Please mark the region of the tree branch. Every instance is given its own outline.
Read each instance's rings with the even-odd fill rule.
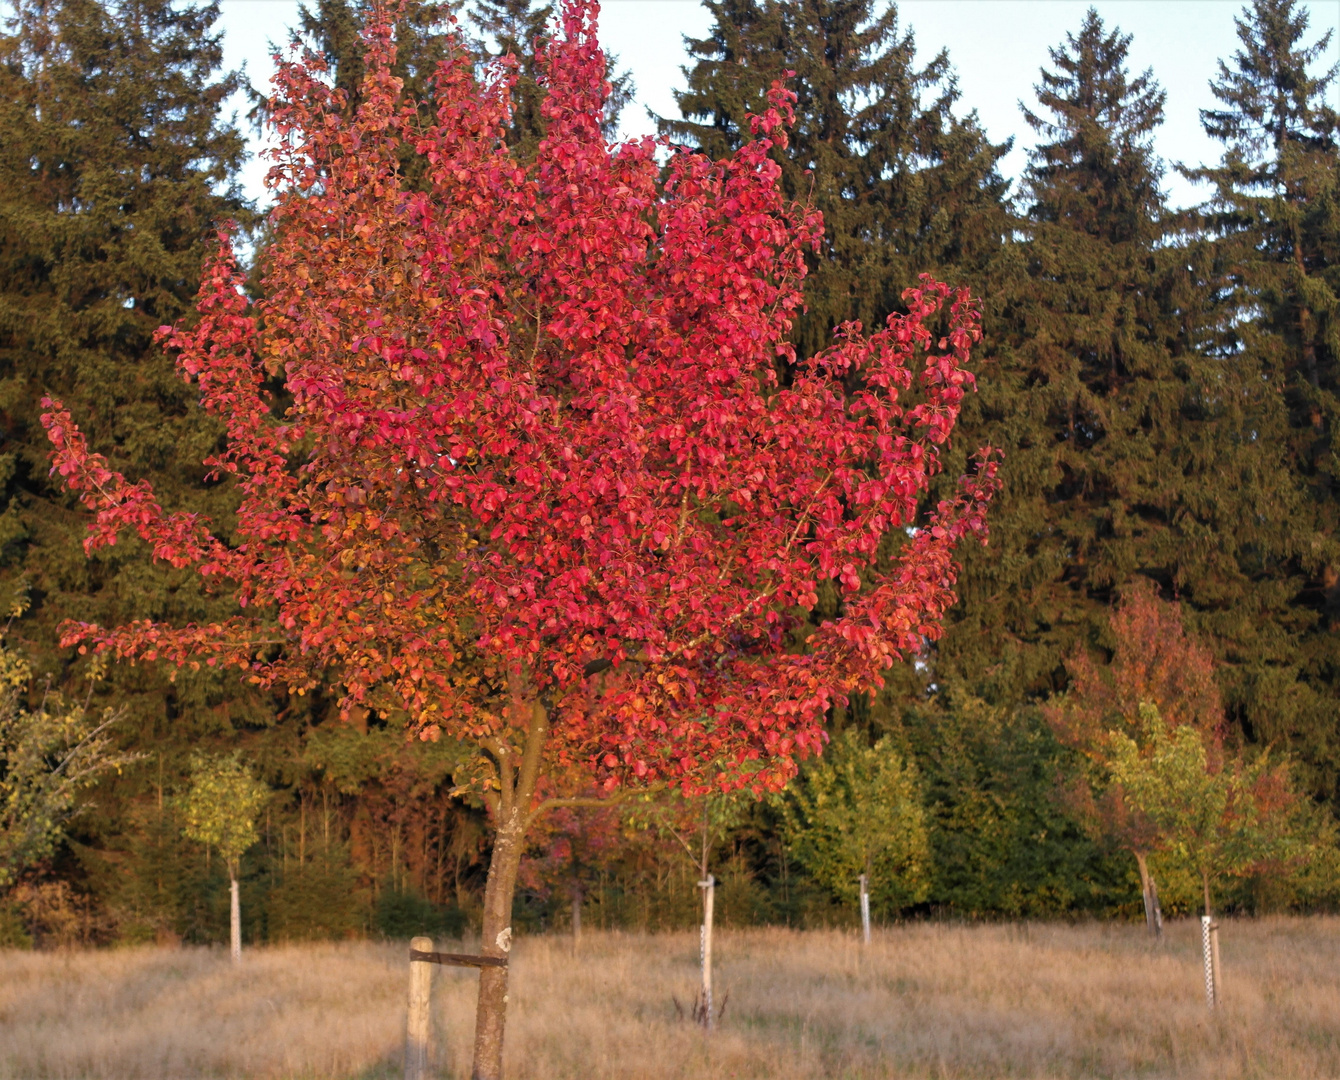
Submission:
[[[602,808],[621,804],[630,794],[626,789],[608,797],[556,797],[543,799],[531,812],[527,819],[526,826],[528,830],[546,811],[562,808]]]

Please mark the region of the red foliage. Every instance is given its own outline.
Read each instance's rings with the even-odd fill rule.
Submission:
[[[165,510],[148,487],[108,470],[58,401],[45,403],[55,471],[94,513],[89,551],[133,530],[161,557],[234,589],[241,611],[221,625],[68,625],[64,641],[138,659],[237,666],[255,682],[309,688],[324,668],[339,671],[348,705],[403,710],[422,735],[505,740],[536,700],[553,716],[549,755],[595,766],[602,786],[661,778],[699,789],[708,768],[724,784],[779,785],[794,771],[793,758],[820,748],[825,711],[935,636],[953,595],[955,544],[984,532],[997,458],[984,450],[955,500],[919,510],[974,377],[964,366],[980,333],[976,302],[930,279],[904,295],[908,312],[869,337],[853,324],[783,387],[774,374],[802,296],[803,250],[820,239],[819,216],[782,200],[769,150],[784,140],[794,94],[775,84],[753,141],[725,162],[675,151],[663,182],[651,138],[611,148],[601,136],[604,60],[594,36],[595,3],[571,0],[548,56],[548,133],[533,164],[517,161],[504,143],[510,75],[503,65],[481,87],[464,49],[438,71],[435,102],[409,102],[389,70],[394,51],[387,20],[370,27],[363,103],[348,121],[316,58],[281,67],[274,119],[282,144],[270,181],[280,195],[260,300],[248,302],[227,235],[204,277],[196,325],[161,332],[207,408],[227,423],[227,445],[206,464],[238,484],[243,499],[231,537],[197,515]],[[827,580],[839,587],[844,608],[797,649],[790,638]],[[402,184],[398,156],[407,145],[426,162],[426,191]],[[911,536],[892,562],[876,559],[890,530]],[[288,402],[281,418],[264,385],[279,376]]]
[[[1102,743],[1106,732],[1117,729],[1133,735],[1141,703],[1154,704],[1170,727],[1189,723],[1216,735],[1223,725],[1223,710],[1210,652],[1184,631],[1179,604],[1161,600],[1152,581],[1135,578],[1125,589],[1109,623],[1116,643],[1110,665],[1098,665],[1090,654],[1079,649],[1065,661],[1071,685],[1063,703],[1045,710],[1061,741],[1084,750]]]
[[[1153,704],[1169,727],[1190,723],[1201,729],[1215,769],[1223,765],[1221,734],[1223,711],[1210,652],[1184,631],[1179,604],[1160,599],[1154,582],[1138,577],[1126,586],[1109,622],[1116,643],[1110,664],[1101,665],[1088,653],[1079,649],[1065,661],[1071,685],[1065,696],[1044,708],[1044,714],[1061,741],[1081,752],[1105,773],[1111,754],[1111,733],[1120,732],[1142,744],[1141,703]],[[1146,852],[1161,847],[1162,839],[1154,825],[1129,808],[1121,785],[1107,784],[1097,793],[1083,781],[1066,792],[1071,806],[1100,832],[1132,850]]]

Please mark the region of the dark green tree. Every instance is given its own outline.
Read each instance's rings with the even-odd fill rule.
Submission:
[[[791,70],[798,101],[788,149],[777,152],[787,195],[814,203],[825,219],[825,250],[813,259],[805,293],[808,309],[792,337],[803,357],[829,344],[833,327],[852,318],[872,327],[898,308],[902,290],[916,284],[915,274],[929,271],[946,280],[979,286],[1010,231],[1005,183],[996,166],[1009,146],[990,144],[973,113],[961,118],[953,111],[960,95],[943,51],[919,68],[912,33],[900,27],[893,4],[877,12],[874,0],[704,0],[716,23],[706,38],[686,40],[695,64],[685,70],[687,89],[676,94],[682,120],[660,120],[662,132],[719,158],[750,139],[749,115],[763,111],[768,85]]]
[[[1115,589],[1140,574],[1187,602],[1190,624],[1213,640],[1219,660],[1278,654],[1290,641],[1291,564],[1299,541],[1291,525],[1299,500],[1270,434],[1283,419],[1252,358],[1208,353],[1207,253],[1186,240],[1161,191],[1162,167],[1150,143],[1163,115],[1164,95],[1148,72],[1132,77],[1126,66],[1130,38],[1106,27],[1091,8],[1079,31],[1051,52],[1052,70],[1043,70],[1036,107],[1024,116],[1041,137],[1023,181],[1028,204],[1003,333],[1009,339],[999,368],[984,379],[969,422],[1006,451],[1005,490],[993,507],[991,548],[967,555],[955,620],[935,655],[935,677],[1002,705],[1043,697],[1065,686],[1063,657],[1080,644],[1109,646],[1105,617]]]
[[[1296,536],[1292,573],[1278,584],[1292,592],[1280,630],[1259,654],[1234,658],[1236,671],[1227,704],[1248,731],[1263,741],[1283,741],[1302,758],[1302,774],[1315,792],[1339,796],[1340,744],[1334,721],[1340,689],[1340,546],[1336,542],[1340,525],[1340,289],[1340,115],[1333,106],[1337,72],[1315,70],[1333,38],[1330,29],[1308,45],[1308,12],[1294,0],[1254,0],[1235,21],[1240,47],[1231,60],[1221,62],[1211,89],[1220,106],[1200,113],[1206,132],[1225,147],[1219,164],[1184,172],[1211,187],[1210,199],[1196,216],[1213,248],[1213,356],[1251,359],[1279,397],[1282,422],[1269,432],[1302,496],[1292,518],[1275,523]]]
[[[189,313],[215,225],[228,218],[250,226],[253,214],[235,185],[245,141],[221,111],[241,82],[236,74],[222,73],[217,4],[187,6],[164,0],[17,0],[0,43],[0,396],[4,440],[0,450],[0,590],[30,594],[31,611],[11,628],[9,641],[31,661],[37,681],[65,689],[83,681],[86,663],[58,646],[58,627],[63,621],[218,617],[220,602],[134,542],[85,559],[83,528],[75,503],[48,480],[48,445],[38,419],[47,392],[76,398],[97,449],[133,477],[151,477],[177,505],[198,507],[227,523],[231,498],[227,486],[208,481],[198,463],[220,435],[152,338],[155,328]],[[233,723],[269,720],[268,703],[248,699],[236,677],[205,672],[170,681],[166,671],[112,667],[95,703],[125,709],[118,733],[124,748],[164,757],[170,778],[200,738],[231,737]],[[80,818],[81,839],[94,844],[121,828],[122,810],[148,793],[147,766],[133,767],[98,795],[101,812]]]
[[[1080,827],[1060,797],[1058,780],[1078,768],[1077,756],[1059,743],[1035,707],[993,706],[950,687],[926,702],[904,708],[894,736],[917,762],[925,791],[932,877],[928,899],[930,907],[964,916],[1051,917],[1068,912],[1108,913],[1128,901],[1133,892],[1126,879],[1132,871],[1121,859],[1101,849]]]

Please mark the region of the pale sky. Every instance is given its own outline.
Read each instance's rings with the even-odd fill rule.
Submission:
[[[990,137],[997,142],[1014,135],[1016,150],[1003,162],[1008,176],[1019,175],[1032,134],[1022,120],[1018,102],[1032,103],[1040,66],[1049,63],[1047,50],[1078,29],[1091,0],[903,0],[898,5],[900,24],[912,28],[922,61],[946,47],[960,83],[962,111],[976,109]],[[1204,137],[1197,111],[1215,104],[1207,88],[1220,58],[1230,58],[1238,45],[1232,20],[1243,9],[1241,0],[1093,0],[1106,25],[1133,35],[1128,63],[1133,74],[1150,67],[1167,93],[1166,121],[1155,143],[1164,160],[1196,164],[1218,160],[1218,146]],[[697,0],[606,0],[601,13],[601,41],[632,74],[638,95],[622,117],[625,136],[655,131],[646,109],[678,117],[672,91],[683,85],[684,35],[704,36],[712,20]],[[232,67],[243,63],[255,83],[267,82],[272,71],[268,44],[288,41],[288,28],[296,21],[297,0],[221,0],[226,62]],[[1309,0],[1311,42],[1340,24],[1340,0]],[[1170,170],[1164,184],[1176,206],[1198,201],[1197,191]],[[246,189],[252,196],[263,196],[264,163],[252,161],[245,174]],[[1340,35],[1333,34],[1328,64],[1340,59]]]

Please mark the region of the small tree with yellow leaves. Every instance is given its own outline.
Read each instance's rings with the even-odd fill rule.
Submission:
[[[1217,878],[1244,875],[1265,864],[1302,865],[1332,838],[1330,823],[1296,789],[1289,774],[1289,762],[1263,751],[1251,758],[1230,754],[1214,734],[1191,725],[1169,726],[1152,704],[1141,703],[1138,719],[1147,737],[1142,745],[1123,732],[1113,732],[1112,780],[1121,785],[1129,803],[1161,833],[1163,848],[1201,880],[1205,915],[1212,915],[1212,887]]]
[[[192,784],[184,804],[185,836],[219,852],[225,862],[230,877],[230,948],[233,962],[241,962],[241,940],[239,884],[240,858],[257,840],[256,819],[268,795],[268,789],[251,775],[238,754],[226,756],[194,755],[191,761]]]
[[[930,846],[920,782],[915,766],[905,760],[887,736],[872,745],[856,730],[851,729],[835,737],[824,755],[807,766],[780,798],[788,845],[795,858],[834,899],[847,904],[858,899],[864,878],[877,912],[888,916],[925,899],[929,888]]]

